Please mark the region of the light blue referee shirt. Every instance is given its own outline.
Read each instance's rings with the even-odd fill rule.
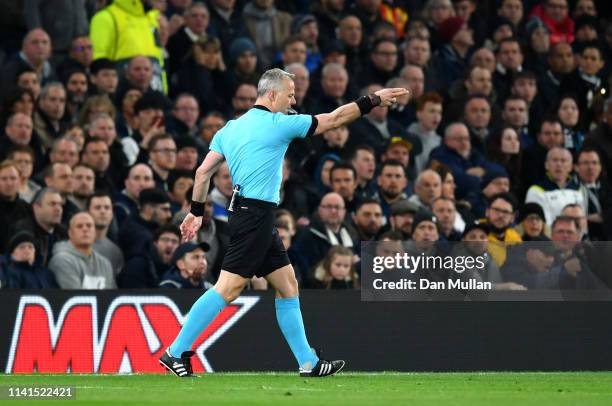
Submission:
[[[303,138],[314,133],[318,123],[315,117],[310,115],[288,115],[280,113],[272,113],[265,107],[256,105],[238,119],[229,121],[223,128],[216,133],[210,145],[210,149],[224,156],[228,164],[233,184],[241,186],[241,197],[256,199],[279,204],[280,200],[279,194],[282,178],[282,171],[283,159],[290,143],[295,138]]]

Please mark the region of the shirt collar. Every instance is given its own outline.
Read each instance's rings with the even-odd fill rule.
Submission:
[[[257,105],[257,104],[253,106],[253,108],[265,111],[271,112],[271,110],[266,107],[262,105]]]

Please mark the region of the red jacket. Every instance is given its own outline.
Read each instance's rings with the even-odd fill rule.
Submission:
[[[550,38],[551,46],[559,42],[565,42],[570,43],[574,41],[574,22],[568,15],[562,22],[557,22],[551,19],[546,13],[542,4],[541,4],[534,7],[529,16],[535,16],[541,19],[543,23],[547,26],[550,32]]]

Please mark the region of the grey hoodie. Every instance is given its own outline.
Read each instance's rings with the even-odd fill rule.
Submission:
[[[93,250],[90,256],[85,255],[78,251],[70,241],[64,241],[54,245],[53,255],[49,264],[49,269],[54,273],[59,286],[63,289],[112,289],[117,287],[114,277],[111,263],[104,257]]]

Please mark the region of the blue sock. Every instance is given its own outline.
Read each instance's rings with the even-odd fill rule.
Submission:
[[[275,303],[277,320],[278,324],[300,367],[307,369],[313,368],[319,360],[312,350],[307,341],[298,297],[293,297],[289,298],[276,298]]]
[[[173,343],[170,347],[170,354],[175,357],[180,357],[183,352],[190,351],[194,342],[202,332],[222,310],[226,306],[226,302],[221,295],[212,288],[204,293],[193,305],[181,330]]]

